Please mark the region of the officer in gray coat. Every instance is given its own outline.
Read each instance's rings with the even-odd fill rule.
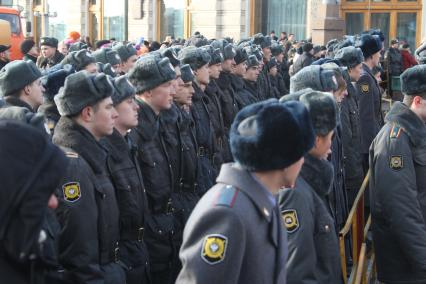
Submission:
[[[426,176],[426,65],[419,65],[406,70],[401,76],[402,90],[405,96],[403,103],[396,102],[391,109],[386,117],[386,124],[374,140],[370,148],[370,167],[371,171],[370,186],[370,203],[372,218],[372,228],[377,264],[378,280],[387,283],[426,283]]]
[[[362,51],[364,56],[363,69],[360,79],[358,80],[356,84],[359,95],[360,125],[361,127],[361,152],[363,156],[363,161],[364,171],[367,172],[368,168],[368,151],[371,143],[379,131],[383,123],[383,119],[381,111],[381,97],[380,88],[371,70],[376,66],[379,66],[382,47],[381,39],[377,36],[367,35],[363,35],[358,44]]]
[[[238,113],[231,129],[231,148],[236,164],[223,164],[216,185],[207,192],[196,206],[185,228],[183,243],[180,253],[183,267],[176,283],[286,283],[287,236],[282,226],[279,210],[275,197],[280,187],[293,187],[304,160],[303,155],[312,148],[314,136],[311,121],[305,107],[299,102],[278,103],[275,99],[249,105]]]
[[[310,114],[316,135],[315,145],[305,157],[305,162],[298,178],[294,189],[290,188],[283,189],[279,195],[280,208],[285,227],[288,233],[288,243],[289,255],[287,265],[287,283],[312,283],[337,284],[343,281],[340,266],[340,258],[338,248],[338,241],[328,199],[329,194],[331,193],[334,175],[333,166],[327,159],[330,149],[332,139],[337,122],[337,106],[331,94],[306,89],[286,96],[281,99],[282,102],[297,100],[305,104]]]

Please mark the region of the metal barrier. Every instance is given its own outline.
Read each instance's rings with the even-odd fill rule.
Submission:
[[[357,195],[353,205],[350,211],[345,225],[339,233],[339,244],[342,272],[345,284],[360,283],[367,283],[374,271],[374,253],[367,255],[367,246],[365,241],[371,224],[371,215],[365,225],[364,212],[364,196],[369,180],[370,172],[369,170]],[[349,276],[348,274],[346,259],[346,255],[345,240],[349,233],[351,233],[352,247],[352,256],[353,266]],[[373,261],[370,261],[370,270],[367,266],[367,262],[368,258]],[[367,275],[369,270],[371,273]]]

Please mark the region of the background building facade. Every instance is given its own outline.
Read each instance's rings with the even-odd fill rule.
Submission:
[[[89,36],[92,41],[107,38],[114,38],[118,40],[136,40],[142,37],[149,40],[163,41],[168,35],[177,38],[185,38],[197,31],[210,38],[217,38],[227,36],[238,39],[253,35],[258,32],[267,33],[274,30],[278,36],[281,31],[295,34],[296,40],[312,37],[314,42],[321,43],[338,36],[346,34],[357,34],[369,28],[379,28],[387,35],[387,39],[396,38],[409,42],[411,46],[418,45],[426,35],[426,9],[422,9],[426,0],[342,0],[338,3],[334,0],[173,0],[6,0],[0,0],[1,5],[19,5],[24,7],[23,22],[28,27],[26,35],[38,39],[42,36],[54,36],[60,39],[65,39],[70,31],[78,31],[83,36]]]

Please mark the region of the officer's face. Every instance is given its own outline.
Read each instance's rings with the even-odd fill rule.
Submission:
[[[314,148],[311,149],[310,154],[316,158],[319,159],[327,159],[328,156],[331,152],[331,147],[332,139],[334,132],[335,131],[331,131],[325,136],[316,136],[316,138]]]
[[[218,64],[217,64],[209,66],[209,75],[211,79],[218,79],[222,70],[222,64],[220,63]]]
[[[25,88],[25,92],[27,100],[29,103],[33,108],[33,109],[37,109],[43,102],[43,93],[45,90],[43,86],[42,85],[41,79],[38,79],[26,87]]]
[[[133,55],[126,61],[122,63],[120,68],[122,73],[128,73],[128,72],[135,64],[138,58],[137,55]]]
[[[97,67],[95,63],[91,63],[85,67],[84,70],[85,70],[90,73],[94,73],[93,74],[97,73]]]
[[[262,50],[263,52],[263,56],[267,63],[268,62],[269,62],[272,56],[271,50],[268,46],[267,48],[263,48]]]
[[[95,137],[99,139],[108,135],[112,135],[115,121],[118,117],[118,113],[113,106],[113,103],[111,97],[108,97],[98,103],[96,108],[92,108],[93,114],[91,120],[93,126],[92,129],[92,133]]]
[[[278,71],[277,72],[277,67],[275,66],[271,68],[269,72],[271,76],[275,77],[276,76]]]
[[[139,107],[136,102],[134,98],[134,96],[131,97],[123,101],[115,107],[118,114],[118,117],[115,122],[115,127],[118,129],[127,131],[128,130],[137,126],[138,124],[138,111]]]
[[[163,110],[170,109],[172,100],[171,92],[172,94],[173,83],[172,81],[168,81],[151,90],[150,92],[149,90],[151,106],[157,111],[161,111]]]
[[[259,70],[258,66],[254,66],[247,69],[245,74],[244,75],[244,79],[254,82],[256,82],[260,71]]]
[[[352,82],[356,82],[360,79],[362,70],[362,63],[360,63],[353,68],[349,69],[349,74]]]
[[[302,166],[304,162],[304,158],[303,157],[296,162],[282,171],[282,187],[285,188],[294,188],[296,180],[300,172]]]
[[[237,65],[234,65],[233,70],[233,74],[237,75],[238,76],[243,77],[246,72],[247,68],[247,66],[246,62],[244,62]]]
[[[372,60],[373,66],[379,66],[380,62],[380,60],[381,56],[380,51],[372,55]]]
[[[197,82],[204,85],[208,85],[210,81],[209,69],[208,64],[206,64],[194,72]]]
[[[120,75],[121,71],[121,64],[115,64],[117,65],[113,65],[112,68],[117,75]]]
[[[284,55],[285,54],[281,53],[276,56],[276,60],[281,63],[282,63],[284,58]]]
[[[42,46],[41,47],[41,52],[43,57],[47,58],[51,58],[55,55],[56,51],[56,48],[44,45]]]
[[[232,67],[234,63],[235,65],[235,60],[233,59],[226,59],[228,60],[224,60],[224,62],[222,64],[222,70],[226,72],[232,72]]]
[[[338,90],[334,92],[333,91],[333,95],[337,103],[340,104],[344,98],[345,97],[346,97],[348,93],[346,88],[342,88]]]
[[[180,86],[179,87],[174,98],[175,102],[180,105],[182,106],[185,105],[190,105],[192,102],[192,97],[194,93],[194,89],[192,85],[192,82],[187,82]]]

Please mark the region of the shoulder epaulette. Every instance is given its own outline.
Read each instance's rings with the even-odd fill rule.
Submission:
[[[401,132],[404,130],[398,125],[394,124],[390,132],[390,138],[399,138],[401,134]]]
[[[65,152],[65,155],[69,158],[77,158],[80,156],[76,153],[74,152]]]
[[[226,206],[231,208],[234,206],[238,193],[238,189],[231,185],[227,185],[220,190],[214,203],[215,206]]]

